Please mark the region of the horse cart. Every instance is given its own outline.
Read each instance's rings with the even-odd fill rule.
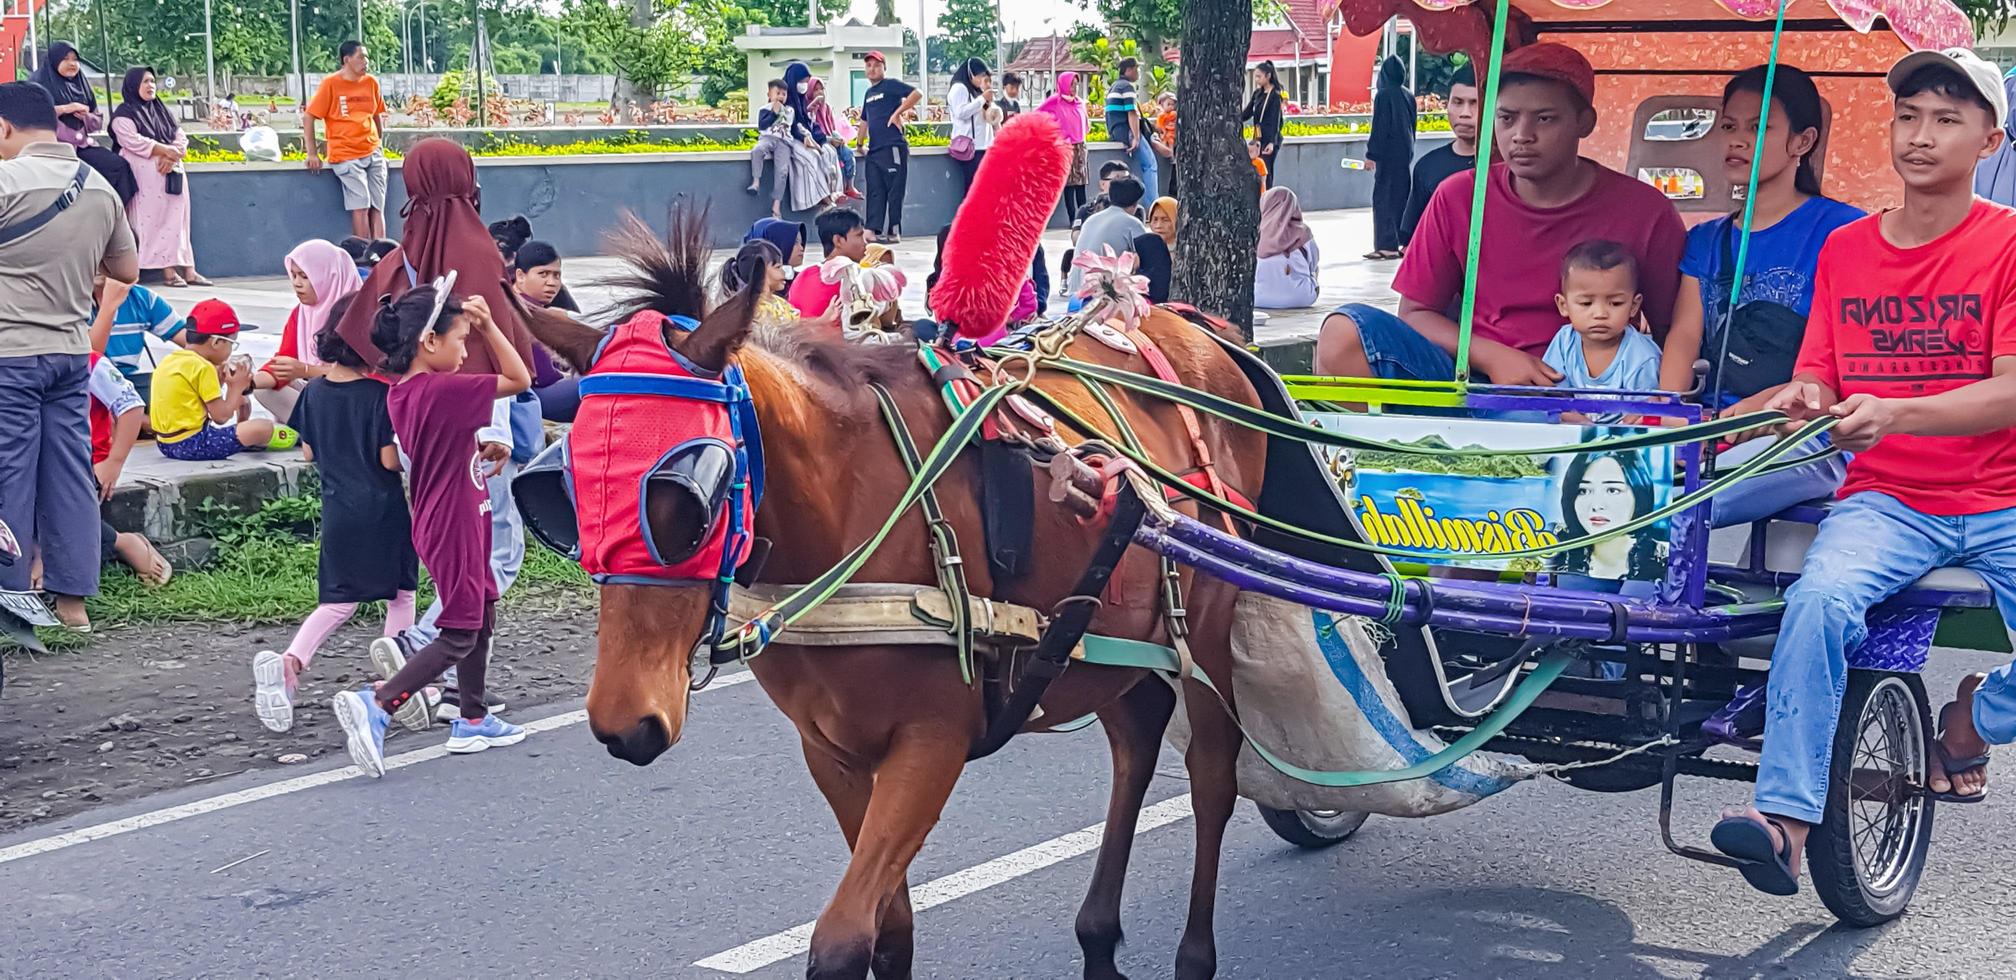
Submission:
[[[1216,970],[1211,921],[1224,823],[1243,795],[1289,843],[1314,848],[1346,841],[1371,813],[1417,817],[1459,809],[1542,775],[1598,793],[1661,787],[1661,837],[1676,854],[1726,864],[1672,836],[1677,778],[1753,779],[1773,633],[1824,501],[1712,533],[1707,508],[1732,485],[1814,458],[1792,454],[1833,424],[1811,421],[1736,465],[1715,459],[1718,441],[1788,421],[1772,411],[1713,418],[1680,394],[1279,377],[1212,316],[1173,305],[1151,308],[1126,263],[1083,257],[1085,309],[976,346],[961,324],[1002,324],[1067,166],[1053,122],[1029,113],[1004,128],[980,173],[948,241],[931,322],[879,345],[756,329],[753,293],[704,302],[702,226],[688,214],[661,243],[639,224],[618,241],[641,296],[609,330],[521,309],[539,339],[584,370],[582,412],[572,431],[516,478],[517,504],[540,541],[580,560],[602,588],[599,648],[588,727],[615,757],[643,766],[678,741],[690,689],[739,659],[799,729],[814,778],[838,818],[854,859],[811,936],[811,977],[908,976],[913,925],[904,872],[964,767],[1024,731],[1068,730],[1097,717],[1114,753],[1114,796],[1078,932],[1089,976],[1113,977],[1121,889],[1133,830],[1163,737],[1185,746],[1198,828],[1192,899],[1175,975],[1204,978]],[[1902,914],[1921,873],[1935,813],[1926,786],[1930,710],[1918,673],[1934,643],[1995,648],[2005,635],[1986,587],[1966,572],[1939,571],[1877,609],[1851,665],[1825,819],[1807,844],[1816,890],[1843,922],[1869,926]],[[1407,10],[1430,47],[1476,50],[1490,66],[1506,44],[1556,32],[1593,45],[1641,31],[1709,36],[1718,55],[1679,69],[1597,61],[1601,76],[1678,91],[1628,107],[1637,134],[1665,111],[1703,112],[1707,79],[1797,49],[1827,56],[1833,119],[1872,118],[1869,88],[1903,45],[1967,43],[1943,0],[1892,12],[1837,3],[1838,19],[1683,0],[1500,3],[1493,18],[1467,4]],[[1703,173],[1674,185],[1694,210],[1725,210],[1746,188]],[[1704,150],[1632,138],[1633,166],[1682,168]],[[1369,31],[1401,5],[1357,9],[1347,0],[1346,23]],[[1497,70],[1488,68],[1481,158],[1488,159]],[[1836,173],[1854,171],[1859,150],[1835,142]]]

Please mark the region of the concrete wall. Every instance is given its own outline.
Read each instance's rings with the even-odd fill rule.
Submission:
[[[602,236],[627,209],[661,230],[673,205],[694,201],[707,205],[709,228],[716,246],[733,246],[757,218],[767,215],[767,197],[747,196],[748,163],[741,152],[477,159],[486,221],[521,213],[531,217],[538,235],[567,255],[598,253]],[[350,232],[334,177],[306,172],[299,163],[198,165],[190,167],[195,249],[200,266],[211,276],[280,275],[282,255],[295,243],[310,238],[340,239]],[[1339,167],[1342,158],[1363,158],[1362,137],[1311,137],[1287,140],[1278,160],[1281,182],[1296,189],[1306,210],[1369,207],[1371,174]],[[918,149],[911,170],[902,228],[911,236],[931,235],[950,221],[963,192],[959,176],[941,148]],[[395,161],[388,218],[396,238],[404,192]],[[1090,168],[1120,156],[1116,146],[1094,145]],[[1422,139],[1419,152],[1431,150],[1441,139]]]

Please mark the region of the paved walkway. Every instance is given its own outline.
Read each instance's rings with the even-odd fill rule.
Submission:
[[[1371,241],[1370,212],[1364,209],[1309,213],[1307,217],[1323,259],[1321,304],[1303,311],[1274,311],[1254,332],[1261,343],[1313,337],[1325,314],[1340,303],[1358,301],[1391,304],[1389,285],[1396,263],[1369,262],[1360,257]],[[280,333],[295,303],[286,277],[221,279],[215,287],[156,290],[184,315],[198,302],[215,296],[231,304],[243,320],[261,328],[242,336],[241,350],[260,363],[276,352]],[[126,485],[142,474],[156,480],[174,480],[178,475],[261,467],[269,462],[256,454],[218,463],[187,464],[161,458],[150,443],[137,448],[121,483]],[[620,269],[617,260],[603,257],[569,258],[564,261],[571,290],[591,316],[614,301],[614,293],[597,282]],[[917,314],[926,308],[924,281],[932,265],[935,241],[928,237],[911,237],[896,247],[899,264],[911,279],[902,300],[904,310]],[[1045,255],[1054,266],[1069,247],[1069,233],[1055,230],[1044,236]],[[711,263],[716,267],[733,254],[733,250],[719,250]],[[816,261],[816,245],[807,260]]]

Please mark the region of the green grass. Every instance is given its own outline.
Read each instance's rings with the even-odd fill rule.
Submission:
[[[94,628],[111,629],[185,623],[288,623],[300,620],[317,605],[318,544],[300,535],[315,533],[320,506],[318,495],[278,498],[252,514],[199,506],[198,520],[208,525],[207,534],[219,540],[218,555],[206,568],[178,568],[168,584],[158,588],[145,584],[122,566],[108,569],[101,577],[101,593],[86,602]],[[506,609],[518,604],[590,608],[593,585],[579,566],[528,540],[526,559],[518,581],[502,601]],[[38,634],[53,651],[86,648],[92,638],[59,629],[43,629]],[[432,585],[422,572],[419,601],[422,610],[432,599]],[[368,621],[382,617],[382,604],[372,603],[359,610]]]

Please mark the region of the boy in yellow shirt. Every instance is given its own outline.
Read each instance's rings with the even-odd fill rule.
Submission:
[[[156,432],[161,453],[168,458],[187,461],[221,460],[247,449],[284,449],[294,444],[294,431],[264,419],[239,419],[254,376],[248,364],[232,359],[242,326],[234,310],[221,300],[211,299],[198,304],[187,319],[184,348],[163,359],[156,367],[149,408],[150,427]]]

